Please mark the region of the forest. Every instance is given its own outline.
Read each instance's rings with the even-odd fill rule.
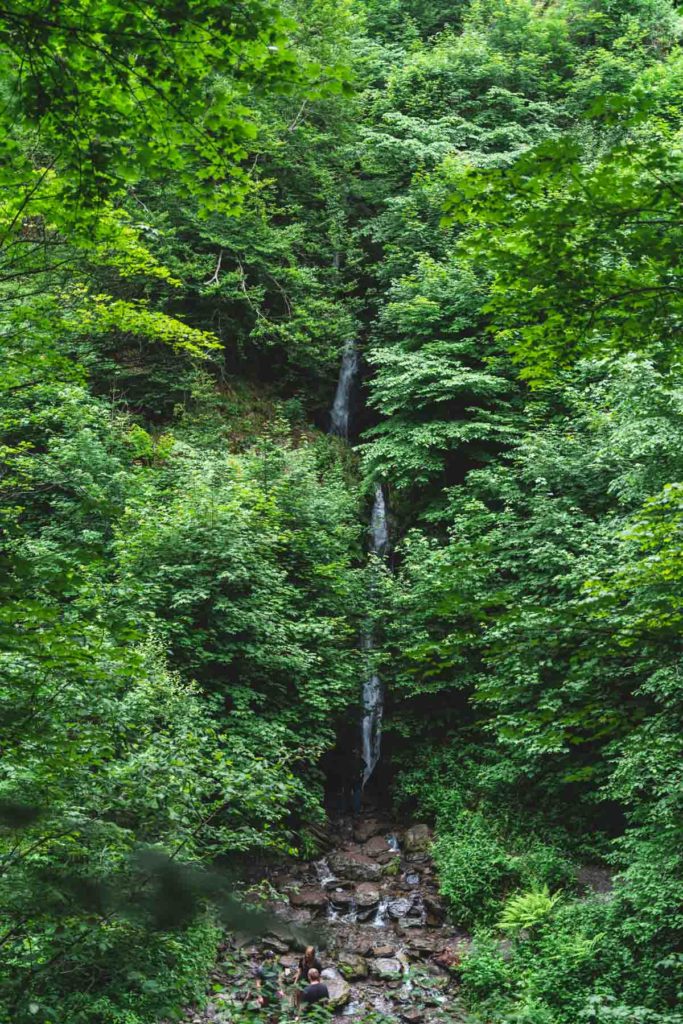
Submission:
[[[216,985],[216,964],[236,933],[266,931],[272,871],[319,860],[334,833],[335,776],[363,746],[363,804],[402,825],[424,822],[444,919],[468,937],[437,1009],[360,1013],[366,1024],[683,1024],[683,270],[683,19],[674,0],[9,0],[0,6],[0,1019],[1,1024],[158,1024],[205,1019],[241,1024],[275,1019],[244,1001],[199,1018]],[[580,886],[587,869],[607,880],[600,891]]]

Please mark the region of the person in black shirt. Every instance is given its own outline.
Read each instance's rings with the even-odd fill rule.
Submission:
[[[311,968],[308,973],[309,983],[304,990],[301,996],[301,1000],[305,1007],[305,1009],[329,998],[329,991],[326,985],[320,981],[320,974],[317,969]]]
[[[294,1004],[297,1009],[301,1007],[302,994],[305,988],[309,985],[311,978],[311,974],[314,970],[319,976],[323,966],[317,957],[315,947],[307,946],[303,956],[299,961],[296,973],[293,980],[296,987],[294,993]]]
[[[316,955],[315,947],[309,945],[305,950],[304,955],[299,961],[296,973],[294,979],[294,985],[302,981],[305,985],[310,981],[309,974],[311,969],[315,969],[319,974],[322,970],[322,965]]]

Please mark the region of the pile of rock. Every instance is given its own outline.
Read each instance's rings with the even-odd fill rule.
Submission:
[[[440,1020],[445,1019],[445,1004],[453,1001],[457,994],[457,963],[469,937],[445,924],[445,915],[438,893],[430,851],[433,835],[426,824],[414,824],[400,832],[379,817],[365,817],[356,822],[326,861],[300,866],[276,878],[276,886],[288,894],[288,905],[280,905],[280,915],[301,925],[304,916],[311,926],[310,937],[322,950],[323,961],[332,962],[323,973],[335,1008],[344,1007],[344,1016],[360,1018],[374,1008],[397,1020],[416,1022],[430,1017],[432,1007]],[[290,953],[280,960],[285,968],[293,962]]]
[[[430,854],[432,835],[427,825],[418,823],[401,830],[379,816],[366,816],[355,822],[336,823],[339,842],[325,861],[307,863],[293,862],[272,872],[268,882],[281,895],[267,904],[274,913],[269,933],[254,941],[254,936],[233,936],[230,942],[231,969],[215,981],[225,983],[225,993],[215,996],[200,1016],[189,1017],[193,1024],[231,1020],[230,1003],[254,996],[253,968],[267,948],[276,952],[286,980],[292,978],[304,945],[314,944],[324,965],[322,977],[330,992],[330,1007],[350,1021],[361,1021],[373,1012],[399,1024],[439,1024],[458,1020],[458,964],[470,938],[446,923]],[[236,972],[235,961],[243,966]]]

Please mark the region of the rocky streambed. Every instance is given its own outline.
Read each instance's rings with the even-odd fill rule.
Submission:
[[[250,936],[236,936],[224,947],[213,981],[214,996],[204,1011],[188,1015],[191,1022],[232,1021],[238,1008],[253,1005],[254,973],[267,948],[274,951],[281,967],[285,994],[281,1017],[293,1016],[289,985],[304,945],[315,944],[324,968],[322,976],[330,992],[330,1005],[341,1021],[361,1021],[369,1019],[410,1024],[461,1020],[458,1001],[458,962],[469,942],[469,935],[448,924],[440,898],[430,853],[431,833],[427,825],[417,824],[400,829],[379,815],[366,815],[354,821],[342,820],[334,823],[335,845],[325,858],[307,863],[295,863],[273,870],[260,888],[267,891],[267,908],[273,913],[269,933],[254,942]]]

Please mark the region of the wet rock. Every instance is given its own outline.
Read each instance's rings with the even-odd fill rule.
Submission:
[[[336,968],[330,967],[324,969],[321,974],[321,979],[327,987],[329,992],[329,1001],[327,1005],[333,1010],[341,1007],[347,1004],[350,998],[351,988],[348,982],[344,979],[339,971]]]
[[[343,889],[339,888],[329,892],[329,900],[335,908],[343,911],[348,910],[355,901],[355,895],[353,889]]]
[[[368,818],[357,821],[354,825],[353,835],[357,842],[364,843],[376,836],[381,835],[387,831],[386,823],[376,818]]]
[[[295,971],[298,966],[298,963],[300,958],[298,954],[294,953],[288,953],[280,956],[279,958],[279,962],[283,969],[290,969]]]
[[[322,889],[313,887],[302,887],[299,891],[290,893],[289,897],[291,905],[295,907],[303,907],[320,909],[325,906],[327,899],[326,894]]]
[[[295,925],[308,925],[314,919],[314,912],[308,908],[303,908],[285,907],[283,911],[279,912],[279,916],[281,916],[288,922]]]
[[[443,937],[419,930],[413,930],[407,939],[408,947],[411,955],[419,957],[427,956],[443,949]]]
[[[424,1018],[424,1011],[417,1008],[402,1009],[400,1015],[402,1020],[410,1024],[419,1024]]]
[[[387,911],[390,917],[396,920],[406,916],[410,911],[413,902],[412,897],[405,897],[389,901],[387,907]]]
[[[365,842],[362,847],[362,851],[365,855],[375,859],[388,859],[395,855],[391,850],[385,836],[378,835]]]
[[[289,943],[280,938],[268,935],[262,942],[263,947],[272,950],[276,953],[281,954],[287,953],[289,950]]]
[[[373,882],[362,882],[357,887],[355,893],[356,904],[360,907],[374,907],[379,903],[380,897],[379,889]]]
[[[362,980],[368,977],[369,971],[368,963],[364,957],[356,954],[346,954],[339,962],[339,969],[344,978],[349,981],[353,981]]]
[[[383,958],[392,958],[395,954],[395,947],[386,943],[381,945],[373,946],[371,950],[372,957]]]
[[[455,970],[459,967],[461,960],[461,954],[454,946],[449,946],[438,952],[433,956],[433,963],[445,969]]]
[[[362,853],[340,851],[330,856],[330,864],[335,872],[343,877],[357,881],[372,881],[381,878],[381,868],[379,864]]]
[[[398,923],[399,927],[402,931],[418,928],[423,928],[425,923],[422,916],[409,916],[400,918]]]
[[[400,960],[395,957],[382,957],[371,962],[370,967],[370,971],[372,975],[381,979],[391,981],[400,979],[403,971],[403,966]]]
[[[419,886],[420,882],[420,875],[415,872],[409,872],[404,875],[404,882],[407,887],[412,888]]]
[[[445,916],[444,910],[440,903],[435,898],[427,896],[423,901],[424,907],[427,917],[427,925],[431,927],[438,927],[443,923]]]
[[[404,837],[404,847],[407,853],[427,852],[432,842],[432,830],[425,824],[415,824],[406,830]]]

